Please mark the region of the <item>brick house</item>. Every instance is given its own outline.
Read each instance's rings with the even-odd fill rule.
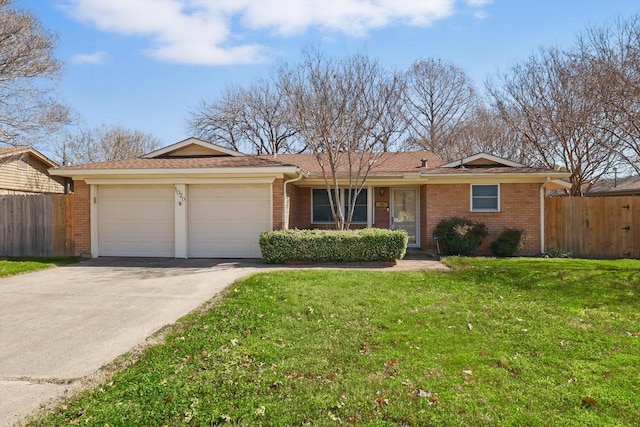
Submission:
[[[91,256],[133,256],[195,258],[260,258],[258,236],[262,231],[287,228],[331,228],[332,223],[325,182],[315,156],[308,154],[246,155],[193,138],[190,138],[135,159],[53,168],[51,175],[73,178],[76,197],[76,251]],[[484,222],[490,233],[488,241],[494,240],[505,226],[525,229],[529,237],[522,253],[537,254],[544,251],[544,197],[546,191],[566,187],[567,173],[530,167],[486,154],[479,154],[446,164],[430,151],[386,153],[377,160],[356,203],[352,227],[404,228],[410,236],[409,246],[435,251],[432,230],[440,219],[456,215]],[[344,186],[348,179],[347,172],[340,172],[340,180]]]

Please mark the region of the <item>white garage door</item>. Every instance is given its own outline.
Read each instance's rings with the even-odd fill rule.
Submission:
[[[174,186],[103,186],[98,186],[98,232],[99,256],[173,257],[175,253],[174,236],[175,232],[174,215]]]
[[[271,229],[270,200],[270,185],[189,185],[188,190],[188,256],[198,258],[259,258],[261,254],[258,241],[260,233]]]

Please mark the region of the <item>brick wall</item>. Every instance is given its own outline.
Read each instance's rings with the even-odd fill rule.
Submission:
[[[85,181],[74,181],[75,207],[75,255],[87,254],[91,254],[91,235],[90,212],[90,186],[85,183]]]
[[[422,229],[421,236],[423,249],[435,251],[436,245],[432,238],[433,228],[441,219],[453,216],[460,216],[476,221],[484,222],[488,228],[489,234],[480,247],[479,252],[483,254],[490,254],[489,244],[496,239],[501,231],[505,228],[515,228],[524,229],[528,237],[521,254],[535,255],[540,253],[540,216],[539,193],[540,184],[500,184],[500,212],[470,212],[470,184],[444,184],[423,186],[421,192],[421,212],[427,214],[422,219]]]
[[[273,225],[273,230],[283,229],[283,214],[284,192],[284,186],[283,188],[284,180],[282,179],[277,179],[272,183],[272,187]]]

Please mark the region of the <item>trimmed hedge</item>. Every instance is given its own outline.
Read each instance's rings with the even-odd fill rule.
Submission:
[[[369,229],[340,231],[334,230],[282,230],[263,232],[260,236],[259,242],[263,259],[266,263],[275,264],[281,264],[288,261],[323,262],[390,262],[403,257],[406,251],[408,236],[404,230]]]

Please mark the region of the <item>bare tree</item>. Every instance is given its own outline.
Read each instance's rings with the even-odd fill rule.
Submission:
[[[160,146],[160,142],[155,136],[136,130],[131,130],[116,126],[108,127],[104,126],[91,129],[82,129],[76,134],[68,134],[59,149],[59,156],[64,164],[81,164],[112,160],[120,160],[138,157],[154,150]]]
[[[516,65],[500,76],[500,83],[488,82],[487,89],[502,117],[511,128],[519,133],[525,144],[530,145],[533,162],[546,167],[564,166],[571,174],[571,195],[581,195],[584,188],[594,182],[611,168],[616,159],[614,148],[615,141],[599,125],[603,119],[602,110],[595,97],[591,96],[594,87],[588,71],[588,64],[559,49],[544,49],[524,62]]]
[[[403,78],[387,71],[377,62],[363,55],[356,55],[341,59],[328,58],[317,52],[306,52],[301,63],[293,68],[284,67],[279,71],[281,92],[286,95],[292,120],[305,144],[315,156],[322,171],[336,228],[341,229],[349,228],[358,196],[362,190],[369,175],[379,161],[381,154],[394,146],[403,131],[402,123],[390,118],[400,116]]]
[[[477,106],[461,128],[457,140],[458,154],[457,158],[461,158],[482,152],[526,164],[530,163],[533,153],[531,153],[530,146],[521,141],[521,135],[510,127],[502,118],[497,110],[481,104]]]
[[[191,113],[189,124],[190,129],[200,138],[239,151],[258,154],[269,154],[301,152],[304,148],[296,137],[297,131],[290,122],[283,93],[276,88],[271,80],[258,80],[247,89],[236,87],[228,87],[223,93],[220,99],[210,102],[202,101],[197,109]]]
[[[12,0],[0,0],[0,145],[34,145],[69,122],[69,110],[53,98],[54,82],[60,71],[60,64],[53,56],[55,45],[55,37],[44,29],[31,14],[11,8]]]
[[[598,124],[610,134],[624,167],[631,168],[640,174],[640,15],[635,15],[625,20],[619,19],[611,25],[589,28],[579,39],[575,55],[585,63],[594,85],[591,95],[595,97],[602,109],[602,121]]]
[[[478,103],[477,94],[469,78],[464,71],[455,65],[438,59],[427,59],[415,62],[406,74],[406,86],[405,97],[406,109],[411,132],[410,138],[414,145],[433,151],[445,160],[452,160],[460,157],[460,134],[466,122],[471,116]]]

